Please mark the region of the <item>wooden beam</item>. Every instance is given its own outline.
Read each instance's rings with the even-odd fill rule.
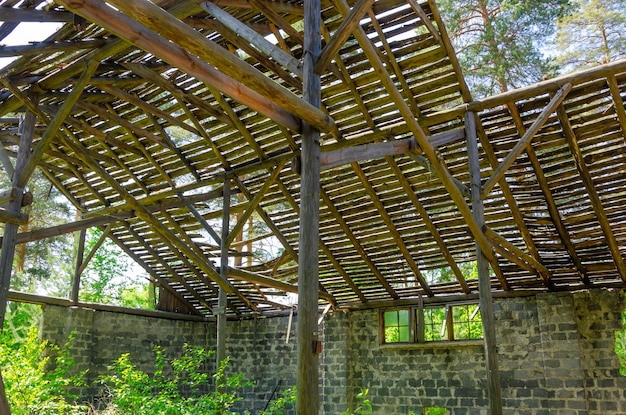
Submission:
[[[74,13],[69,12],[50,10],[41,10],[30,8],[24,8],[2,7],[2,11],[0,14],[0,22],[12,22],[16,23],[31,22],[41,23],[50,22],[56,22],[65,23],[74,21]]]
[[[353,31],[359,24],[364,15],[371,7],[375,0],[358,0],[347,16],[345,16],[341,24],[337,29],[330,40],[325,46],[315,64],[314,70],[318,74],[322,74],[331,60],[338,52]]]
[[[73,86],[72,90],[53,118],[48,124],[45,132],[30,155],[27,163],[20,175],[18,182],[18,187],[24,187],[28,181],[44,153],[48,148],[48,146],[57,133],[66,118],[71,112],[74,106],[95,72],[99,64],[99,61],[89,61],[80,77]]]
[[[299,236],[298,285],[297,355],[297,379],[296,412],[300,415],[317,415],[319,411],[319,372],[318,343],[321,339],[318,329],[317,321],[319,310],[319,230],[320,192],[320,132],[315,125],[304,122],[302,134],[302,174],[300,187],[301,199],[301,208]],[[321,104],[321,80],[313,68],[321,50],[321,0],[310,0],[304,3],[304,33],[303,72],[303,98],[314,107],[319,108]]]
[[[291,14],[302,16],[304,15],[304,11],[302,5],[294,4],[282,1],[265,1],[259,0],[259,3],[266,4],[270,7],[276,10],[277,12]],[[256,7],[251,1],[247,0],[213,0],[212,2],[217,5],[223,7],[233,7],[238,8],[251,9]]]
[[[23,225],[28,223],[29,218],[28,214],[23,213],[19,212],[15,212],[8,210],[0,209],[0,222],[8,223],[16,225]]]
[[[322,152],[320,156],[320,168],[323,170],[329,169],[341,165],[371,159],[376,159],[410,152],[418,149],[417,143],[415,138],[406,138],[408,139],[393,140],[382,142],[378,142],[357,146],[341,148],[333,151]]]
[[[365,174],[357,163],[353,163],[352,166],[354,171],[364,187],[370,199],[376,208],[381,218],[385,224],[407,264],[420,284],[425,293],[432,298],[434,294],[424,278],[418,266],[411,253],[404,242],[396,227],[384,206]]]
[[[83,264],[84,258],[84,253],[86,234],[86,229],[82,229],[79,233],[77,243],[77,247],[75,259],[75,266],[73,278],[72,288],[70,298],[73,303],[78,303],[80,287],[81,276],[82,274],[81,269]]]
[[[621,279],[626,282],[626,264],[610,223],[608,219],[595,185],[592,178],[588,167],[585,161],[578,143],[576,135],[571,125],[565,108],[561,107],[557,111],[560,122],[563,128],[563,132],[578,171],[587,192],[590,201],[605,238],[607,245]]]
[[[441,124],[461,117],[467,111],[478,112],[489,109],[512,102],[531,99],[546,93],[554,93],[567,84],[578,85],[597,79],[606,77],[626,71],[626,58],[586,70],[562,76],[544,81],[530,86],[509,91],[463,104],[448,110],[444,110],[428,116],[421,117],[419,121],[425,125],[432,125]]]
[[[484,200],[495,185],[503,177],[505,173],[513,164],[516,159],[524,150],[543,126],[548,120],[550,115],[556,110],[572,88],[572,83],[567,83],[557,91],[548,104],[535,120],[509,153],[492,174],[483,186],[481,196]]]
[[[236,100],[245,104],[294,131],[300,131],[300,122],[293,119],[293,115],[314,125],[324,131],[335,130],[334,121],[317,107],[312,106],[285,88],[274,82],[251,66],[227,51],[170,14],[147,0],[128,2],[124,0],[113,0],[109,2],[125,14],[117,12],[96,0],[60,0],[63,4],[126,39],[145,50],[176,66],[193,76],[216,87]],[[173,44],[169,39],[175,39],[179,46]],[[133,16],[134,20],[127,17]]]
[[[496,232],[485,225],[483,229],[487,238],[492,242],[495,249],[501,248],[509,252],[519,260],[513,262],[520,264],[520,260],[528,266],[521,265],[526,269],[530,268],[533,273],[538,272],[549,287],[553,285],[550,280],[550,271],[533,257],[527,254],[522,250],[508,241]]]
[[[250,200],[247,207],[228,236],[226,243],[227,248],[232,243],[237,235],[241,232],[247,221],[257,208],[268,190],[277,179],[286,163],[286,160],[275,167],[274,171],[259,190],[252,200]]]
[[[231,15],[210,1],[201,2],[201,7],[216,18],[220,22],[235,32],[241,37],[265,54],[271,57],[301,79],[302,79],[302,69],[299,61],[290,54],[281,49],[270,42],[265,38]]]
[[[489,270],[489,262],[483,252],[481,245],[476,242],[476,248],[478,272],[479,298],[484,337],[485,360],[486,364],[490,414],[503,415],[500,381],[498,368],[497,347],[495,328],[495,320],[493,308],[491,280]],[[483,228],[485,223],[483,202],[481,196],[481,173],[476,131],[475,118],[474,113],[468,112],[465,117],[465,123],[467,142],[468,161],[469,165],[472,196],[472,211],[477,224]]]
[[[100,311],[112,312],[156,318],[161,318],[173,320],[194,321],[203,322],[212,321],[212,319],[204,316],[176,313],[156,310],[140,309],[95,303],[81,302],[75,305],[72,301],[65,298],[46,296],[16,291],[12,291],[8,294],[11,301],[35,304],[44,305],[51,305],[65,307],[78,307]]]
[[[227,280],[229,265],[229,248],[228,241],[229,237],[230,209],[230,180],[224,180],[222,204],[222,223],[220,263],[219,274],[225,280]],[[226,357],[226,353],[227,317],[226,311],[227,303],[227,294],[221,287],[218,294],[218,306],[215,312],[217,321],[216,338],[216,363],[218,368]],[[224,385],[216,381],[216,390],[223,390]]]
[[[113,224],[108,224],[98,239],[89,252],[87,256],[83,260],[79,268],[77,273],[82,276],[82,274],[93,258],[98,250],[103,244],[106,240],[110,233],[113,227]]]
[[[0,46],[0,57],[29,56],[55,52],[65,52],[77,50],[95,49],[100,47],[106,42],[103,40],[87,40],[83,41],[53,42],[36,42],[26,45]]]

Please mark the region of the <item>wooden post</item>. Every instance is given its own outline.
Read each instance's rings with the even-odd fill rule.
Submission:
[[[12,266],[15,253],[16,241],[19,225],[11,223],[6,223],[0,256],[0,329],[2,329],[4,323],[11,280]],[[16,164],[12,180],[13,186],[16,190],[14,199],[8,204],[8,211],[19,213],[21,208],[24,190],[24,186],[18,186],[21,174],[24,169],[30,153],[36,120],[35,114],[30,111],[27,111],[24,123],[24,128],[20,138],[20,142],[17,155]],[[2,377],[0,371],[0,413],[4,415],[10,415],[11,413],[6,394]]]
[[[70,298],[73,303],[78,303],[79,296],[80,282],[81,278],[84,255],[85,242],[86,236],[86,229],[82,229],[79,233],[77,244],[74,275],[72,289]]]
[[[489,263],[478,243],[476,245],[479,293],[479,302],[483,327],[485,355],[489,396],[490,415],[502,415],[502,408],[500,382],[498,368],[495,327],[489,269]],[[479,227],[483,228],[485,222],[484,213],[484,207],[481,197],[481,182],[480,165],[477,142],[475,114],[468,111],[465,115],[465,123],[468,157],[470,173],[473,216]]]
[[[301,203],[299,241],[298,296],[298,312],[297,325],[298,339],[297,348],[298,352],[297,395],[296,411],[298,415],[317,415],[319,408],[318,381],[319,362],[317,353],[319,337],[317,320],[319,292],[319,217],[320,195],[320,132],[311,125],[305,122],[302,129],[302,148]],[[321,104],[321,90],[320,77],[313,70],[321,50],[321,0],[316,0],[304,1],[304,38],[303,73],[304,78],[303,92],[305,101],[318,109]]]
[[[0,256],[0,329],[3,327],[11,279],[12,268],[15,251],[17,234],[19,225],[11,223],[6,223]],[[13,186],[16,190],[14,199],[9,203],[7,211],[19,213],[21,208],[24,190],[24,186],[18,186],[19,181],[29,156],[31,148],[36,120],[35,114],[30,111],[27,111],[20,140],[14,173],[12,179]]]
[[[222,226],[221,244],[220,273],[221,277],[226,281],[228,273],[228,244],[230,209],[230,183],[227,178],[224,183],[223,193]],[[222,361],[226,358],[226,330],[227,318],[226,314],[227,302],[227,294],[224,290],[220,288],[218,296],[217,320],[216,359],[218,368]],[[215,385],[219,387],[222,385]]]

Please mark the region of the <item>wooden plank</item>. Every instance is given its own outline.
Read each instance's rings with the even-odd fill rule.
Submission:
[[[302,69],[298,60],[288,53],[274,45],[265,38],[231,15],[210,1],[201,2],[201,7],[216,18],[220,22],[235,32],[240,36],[262,52],[271,57],[301,79],[302,79]]]
[[[524,150],[547,121],[549,117],[560,105],[572,88],[572,83],[567,83],[557,91],[548,104],[535,120],[517,143],[484,184],[481,197],[485,199],[497,182],[499,182],[506,172],[513,164],[517,158]]]
[[[146,0],[128,2],[124,0],[113,0],[109,2],[127,15],[116,12],[94,0],[60,0],[63,4],[121,36],[132,41],[136,45],[171,63],[193,76],[218,88],[228,95],[287,127],[295,131],[299,131],[300,123],[293,119],[293,115],[314,125],[324,131],[333,131],[335,122],[317,107],[312,106],[285,88],[274,82],[249,65],[205,37],[151,2]],[[172,43],[167,39],[175,39],[179,46]],[[125,16],[133,16],[134,20]]]
[[[24,187],[31,176],[38,163],[52,140],[56,135],[58,131],[65,119],[71,112],[74,106],[94,73],[99,65],[99,61],[89,61],[80,77],[73,86],[71,92],[50,122],[48,124],[45,132],[30,155],[28,161],[20,175],[18,182],[18,187]]]
[[[245,210],[233,228],[226,241],[227,248],[234,240],[237,235],[241,232],[247,221],[257,208],[268,190],[277,179],[286,163],[286,160],[275,167],[274,171],[259,190],[252,200],[250,200]]]
[[[498,367],[496,334],[495,329],[495,319],[493,310],[492,291],[489,269],[489,262],[482,250],[482,246],[476,243],[477,264],[478,268],[479,299],[484,337],[485,360],[486,364],[490,414],[503,415],[499,372]],[[472,210],[477,224],[483,228],[485,223],[483,202],[481,196],[481,174],[476,132],[475,117],[473,113],[468,112],[465,117],[465,123],[467,142],[468,161],[469,165],[472,196]]]
[[[596,215],[617,270],[622,280],[626,282],[626,264],[620,250],[620,246],[617,241],[599,195],[577,141],[576,135],[569,121],[566,110],[561,106],[557,111],[559,119],[563,128],[563,132],[579,173],[588,195],[592,207]]]
[[[397,229],[391,218],[365,174],[357,163],[353,163],[352,167],[359,178],[367,193],[370,199],[376,208],[381,218],[385,224],[407,264],[420,284],[425,293],[431,298],[434,294],[432,291],[423,276],[416,262],[413,258],[402,237],[397,230]]]
[[[263,4],[276,10],[277,12],[291,14],[302,16],[304,15],[304,11],[302,5],[294,4],[282,1],[263,1],[259,0],[259,3]],[[251,1],[247,0],[213,0],[212,2],[217,5],[223,7],[234,7],[238,8],[251,9],[256,7]]]
[[[105,40],[96,40],[75,41],[61,42],[36,42],[26,45],[0,46],[0,57],[5,57],[28,56],[43,54],[49,54],[53,52],[65,52],[77,50],[95,49],[105,45]]]
[[[95,303],[83,302],[76,304],[69,300],[64,298],[26,293],[12,290],[9,294],[9,298],[11,301],[43,305],[50,305],[66,307],[78,307],[100,311],[119,313],[149,317],[174,320],[206,322],[214,320],[212,318],[198,315],[183,314],[156,310],[140,309]]]
[[[16,23],[31,22],[43,23],[48,22],[57,22],[61,23],[72,22],[74,21],[74,14],[70,12],[51,10],[42,10],[31,8],[2,7],[2,10],[0,14],[0,22],[12,22]]]
[[[317,74],[322,74],[331,60],[338,52],[353,31],[359,24],[364,15],[371,7],[375,0],[358,0],[347,16],[343,20],[340,26],[335,32],[330,40],[323,49],[315,65],[314,69]]]
[[[23,225],[28,223],[29,217],[27,214],[19,212],[15,212],[8,210],[0,209],[0,222],[8,223],[16,225]]]
[[[486,236],[489,240],[493,242],[494,247],[499,246],[508,251],[520,260],[531,267],[533,273],[538,272],[546,282],[550,282],[550,271],[533,257],[527,254],[522,250],[508,241],[503,237],[485,225],[483,228]],[[515,262],[519,264],[519,260]],[[550,287],[553,284],[549,284]]]
[[[329,169],[341,165],[370,159],[374,159],[406,153],[414,150],[418,148],[415,138],[408,138],[406,139],[392,140],[384,142],[378,142],[357,146],[341,148],[333,151],[322,152],[320,156],[320,166],[321,170]]]
[[[319,411],[319,361],[316,344],[321,341],[318,331],[317,321],[319,310],[319,228],[320,194],[320,132],[314,125],[304,122],[302,132],[302,174],[300,187],[301,199],[301,207],[299,235],[298,285],[297,356],[297,375],[296,412],[300,415],[317,415]],[[304,75],[303,96],[306,101],[318,109],[321,104],[321,78],[314,72],[314,65],[321,51],[321,0],[310,0],[304,3],[304,35],[303,71]]]

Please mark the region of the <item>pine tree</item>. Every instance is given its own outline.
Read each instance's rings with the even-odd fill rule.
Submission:
[[[562,67],[563,72],[587,68],[617,60],[626,57],[626,0],[574,0],[576,8],[574,13],[560,19],[556,41],[558,52],[557,61]]]
[[[486,96],[534,83],[554,74],[556,69],[551,62],[543,56],[541,48],[548,37],[555,32],[556,20],[566,14],[570,9],[569,0],[439,0],[440,9],[468,83],[473,93],[478,96]]]

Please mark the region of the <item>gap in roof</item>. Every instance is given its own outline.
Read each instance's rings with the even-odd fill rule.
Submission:
[[[25,22],[19,24],[8,36],[0,41],[0,45],[5,46],[14,46],[27,45],[34,42],[40,42],[45,40],[58,30],[64,24],[57,22],[52,23],[48,22],[41,23],[39,22]],[[14,57],[0,58],[0,72],[2,72],[6,66],[21,56],[19,55]]]

